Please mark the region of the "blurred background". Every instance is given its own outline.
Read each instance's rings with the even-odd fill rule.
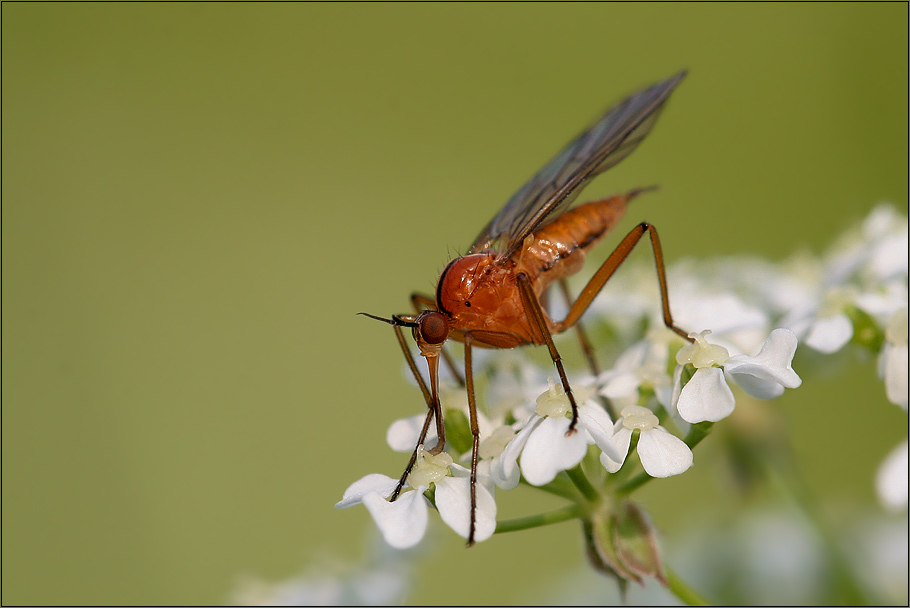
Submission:
[[[420,395],[406,383],[391,330],[354,314],[408,312],[411,290],[431,291],[445,261],[463,250],[502,203],[556,151],[615,100],[685,68],[690,70],[649,139],[632,157],[592,184],[581,200],[655,183],[661,190],[640,200],[619,232],[644,219],[659,227],[667,259],[755,253],[777,261],[799,249],[818,252],[882,200],[907,209],[907,4],[691,5],[16,4],[2,7],[2,446],[3,604],[186,604],[227,602],[242,574],[278,581],[320,564],[359,560],[374,538],[366,509],[333,510],[348,484],[371,471],[397,476],[405,460],[384,445],[389,422],[422,411]],[[809,487],[833,513],[876,513],[872,476],[883,457],[906,435],[906,414],[887,402],[872,359],[821,374],[772,405],[788,421]],[[461,540],[432,519],[435,535],[421,555],[413,603],[526,603],[536,590],[562,583],[584,564],[579,531],[573,523],[499,537],[466,552]],[[710,437],[687,475],[647,486],[641,496],[662,531],[671,537],[712,503],[738,509],[710,456]],[[499,504],[503,518],[529,514],[554,502],[520,490]]]

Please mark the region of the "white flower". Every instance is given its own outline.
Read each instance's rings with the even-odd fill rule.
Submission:
[[[841,284],[851,279],[868,283],[888,280],[901,276],[906,277],[908,270],[907,254],[908,250],[908,232],[906,216],[899,214],[893,206],[886,204],[881,204],[872,210],[862,224],[841,236],[825,257],[826,277],[829,284]]]
[[[859,308],[880,322],[907,302],[906,289],[908,246],[907,220],[889,205],[880,205],[873,210],[859,228],[844,236],[828,253],[815,274],[808,282],[813,288],[791,307],[780,324],[793,330],[804,344],[820,352],[828,354],[839,350],[850,341],[854,333],[853,321],[849,315],[851,307]]]
[[[678,366],[675,373],[674,400],[680,416],[689,423],[708,421],[716,422],[731,414],[735,406],[735,399],[725,379],[730,378],[738,384],[750,395],[757,398],[768,399],[780,396],[785,388],[795,388],[801,385],[801,380],[791,367],[797,344],[796,336],[788,329],[774,329],[756,356],[738,355],[731,357],[726,349],[720,346],[708,343],[705,337],[709,331],[689,335],[696,341],[684,347],[677,353]],[[683,386],[681,381],[683,369],[688,364],[696,369],[690,380]]]
[[[480,460],[478,464],[478,476],[486,475],[493,481],[496,486],[504,490],[514,489],[519,483],[520,474],[513,462],[504,467],[502,459],[506,449],[516,435],[515,429],[508,425],[504,425],[497,428],[480,442],[478,453]]]
[[[908,503],[908,442],[904,441],[886,457],[880,466],[876,476],[876,490],[881,501],[888,509],[896,511],[906,507]]]
[[[342,500],[336,504],[335,508],[347,508],[361,503],[366,506],[387,543],[396,549],[405,549],[416,545],[423,537],[428,522],[427,501],[423,494],[424,488],[402,492],[394,502],[387,502],[397,484],[396,480],[380,474],[370,474],[353,483],[344,493]]]
[[[795,332],[806,345],[824,354],[830,354],[838,351],[846,345],[853,336],[853,324],[846,312],[849,307],[855,304],[858,294],[856,288],[846,287],[833,287],[791,311],[782,319],[781,324]]]
[[[515,436],[518,424],[508,425],[503,422],[504,414],[524,412],[526,408],[519,402],[515,402],[512,409],[501,409],[501,416],[497,419],[491,419],[480,410],[476,411],[480,441],[479,449],[478,478],[491,481],[498,487],[505,490],[512,490],[518,485],[520,474],[516,466],[507,470],[508,476],[503,478],[504,473],[500,461],[504,449]],[[386,439],[389,446],[394,450],[400,452],[412,452],[415,448],[426,419],[425,413],[394,421],[387,430]],[[435,446],[437,442],[436,424],[431,423],[423,443],[427,446]],[[461,463],[470,463],[471,451],[469,450],[460,457]],[[466,402],[464,408],[458,408],[468,415]],[[492,370],[498,367],[493,361]],[[441,399],[444,403],[447,399],[441,395]],[[464,388],[459,392],[464,393]],[[525,413],[525,417],[531,414]]]
[[[467,538],[469,534],[471,512],[469,471],[453,463],[452,458],[445,452],[435,455],[420,449],[417,460],[408,478],[409,489],[402,492],[394,502],[388,500],[397,484],[397,480],[378,474],[368,475],[352,484],[345,492],[342,500],[334,507],[347,508],[361,503],[366,506],[388,544],[397,549],[404,549],[416,545],[423,537],[427,526],[429,501],[423,494],[432,484],[435,488],[435,504],[443,521],[460,535]],[[482,483],[478,483],[476,488],[477,506],[474,540],[478,542],[488,539],[496,529],[496,505],[490,490]]]
[[[702,332],[689,335],[696,341],[681,348],[677,354],[678,365],[674,375],[674,401],[679,414],[686,422],[695,423],[705,421],[715,422],[729,416],[735,405],[735,400],[731,391],[725,380],[721,366],[729,359],[729,353],[723,346],[709,344],[704,336],[711,332],[706,330]],[[683,368],[687,364],[695,367],[695,372],[684,387],[681,383]]]
[[[904,307],[892,315],[885,332],[886,340],[879,357],[878,366],[879,375],[885,382],[887,399],[906,410],[908,409],[908,309]]]
[[[605,451],[600,458],[603,465],[609,472],[614,473],[620,469],[629,450],[633,430],[638,429],[640,434],[637,450],[645,471],[653,477],[667,477],[679,474],[687,470],[693,464],[693,456],[689,447],[681,440],[659,425],[657,416],[645,407],[633,405],[622,409],[622,416],[615,425],[611,442],[622,457],[613,458]]]
[[[604,409],[597,403],[589,400],[583,401],[578,406],[579,415],[576,432],[569,434],[571,405],[561,384],[554,383],[551,378],[549,389],[538,397],[536,412],[503,451],[493,475],[494,479],[517,481],[517,471],[519,455],[521,472],[528,483],[537,486],[545,485],[551,482],[559,472],[575,467],[585,457],[588,443],[596,443],[601,450],[619,458],[619,453],[610,441],[612,421]]]
[[[797,346],[796,336],[789,329],[779,328],[772,331],[757,355],[751,357],[744,355],[737,355],[729,358],[723,366],[726,374],[730,377],[750,395],[762,399],[770,399],[778,397],[784,392],[784,388],[798,388],[802,381],[792,368],[792,362]]]
[[[881,204],[872,210],[864,222],[862,228],[866,243],[866,251],[864,272],[880,280],[887,280],[897,277],[908,277],[908,229],[907,218],[899,214],[892,205]]]

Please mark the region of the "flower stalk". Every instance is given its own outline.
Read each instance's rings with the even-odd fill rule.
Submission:
[[[498,523],[494,534],[499,534],[535,528],[554,524],[583,517],[586,510],[583,505],[577,504],[572,504],[551,511],[535,515],[496,522]]]

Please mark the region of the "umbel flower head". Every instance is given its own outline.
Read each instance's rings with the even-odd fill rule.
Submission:
[[[581,321],[590,334],[594,357],[587,357],[595,373],[566,372],[577,406],[576,417],[563,385],[552,380],[553,367],[531,363],[527,349],[480,350],[473,366],[477,411],[472,411],[458,373],[444,374],[438,390],[445,421],[445,452],[426,413],[394,422],[386,434],[390,448],[413,454],[414,466],[403,480],[371,473],[349,486],[336,508],[364,504],[389,547],[408,548],[421,542],[434,512],[460,536],[484,542],[494,535],[575,519],[580,521],[587,556],[592,567],[617,579],[622,590],[629,581],[656,580],[672,588],[675,577],[660,554],[657,529],[633,493],[645,483],[684,473],[697,464],[693,451],[731,413],[742,394],[770,400],[803,383],[793,367],[798,337],[810,348],[800,356],[823,362],[824,353],[860,346],[877,358],[883,389],[880,396],[907,410],[907,219],[878,210],[864,223],[861,231],[816,260],[806,253],[780,265],[758,260],[695,261],[668,268],[674,327],[702,330],[687,335],[668,329],[653,303],[659,297],[653,284],[653,271],[617,275],[618,288],[598,296]],[[787,444],[783,425],[764,425],[760,434],[746,436],[734,428],[720,445],[752,480],[744,467],[778,467],[786,450],[767,450]],[[905,439],[883,460],[874,481],[881,503],[889,510],[903,512],[907,504],[907,444]],[[503,492],[539,490],[561,497],[567,504],[549,512],[498,521],[497,497]],[[734,421],[755,423],[756,411],[773,418],[773,410],[754,407]],[[476,464],[476,485],[471,482],[471,467]]]
[[[799,379],[790,367],[796,340],[788,330],[775,330],[756,356],[737,355],[731,358],[726,348],[707,342],[707,331],[691,335],[692,342],[676,352],[675,399],[670,399],[670,377],[657,369],[666,369],[673,350],[669,346],[668,333],[650,332],[653,343],[643,342],[617,363],[618,368],[601,374],[599,387],[580,384],[575,390],[579,399],[577,420],[573,429],[571,404],[561,384],[548,379],[548,387],[534,399],[533,406],[522,397],[493,418],[477,412],[480,435],[478,482],[474,488],[476,504],[474,542],[487,540],[497,530],[495,490],[513,491],[522,479],[531,486],[551,486],[556,493],[568,482],[577,485],[587,500],[597,500],[601,492],[610,492],[609,474],[620,471],[631,451],[636,452],[646,475],[659,478],[682,474],[694,464],[690,446],[662,425],[652,409],[634,404],[624,406],[616,423],[596,396],[603,393],[618,394],[618,386],[625,382],[626,399],[650,399],[653,405],[676,403],[682,418],[691,423],[720,420],[731,412],[735,401],[726,377],[736,380],[751,393],[769,398],[781,393],[783,386],[798,387]],[[442,521],[463,537],[470,538],[471,506],[470,469],[458,463],[470,464],[471,450],[455,450],[456,441],[449,441],[448,452],[428,451],[418,445],[415,463],[399,493],[392,498],[400,481],[381,474],[370,474],[350,485],[336,508],[365,505],[386,541],[395,548],[408,548],[420,542],[428,526],[430,508],[439,512]],[[388,444],[398,451],[409,451],[420,435],[425,415],[394,421],[387,434]],[[447,397],[443,401],[448,404],[446,428],[448,437],[470,436],[452,420],[466,421],[465,402]],[[587,459],[587,468],[599,466],[608,479],[602,489],[590,487],[579,476],[579,465]],[[530,379],[535,374],[518,369],[519,376]],[[424,441],[435,444],[435,434],[430,431]],[[456,394],[451,386],[441,391],[444,395]],[[636,369],[634,359],[644,365]],[[630,377],[632,382],[616,380]]]
[[[906,218],[877,209],[854,237],[844,240],[820,259],[794,258],[782,266],[758,260],[726,260],[679,264],[668,269],[674,318],[684,327],[715,326],[689,335],[688,343],[651,316],[657,295],[649,272],[617,274],[618,289],[600,295],[582,320],[602,342],[594,344],[595,353],[621,353],[597,376],[568,372],[578,408],[575,422],[563,385],[546,379],[553,369],[531,363],[523,349],[478,352],[473,373],[478,384],[476,421],[478,430],[475,539],[480,542],[494,534],[573,517],[594,522],[594,509],[602,532],[623,518],[608,505],[625,505],[626,515],[639,512],[628,494],[648,479],[679,475],[694,466],[693,446],[734,410],[739,390],[755,398],[772,399],[803,382],[791,365],[801,335],[816,353],[829,352],[852,340],[875,353],[887,398],[906,410],[907,378],[907,317]],[[416,464],[404,482],[379,474],[368,475],[349,486],[338,508],[364,503],[389,544],[404,548],[419,543],[429,524],[429,510],[437,510],[444,522],[464,538],[470,530],[472,441],[464,388],[452,373],[439,386],[447,437],[445,452],[436,452],[435,424],[416,451]],[[529,491],[529,485],[566,498],[570,504],[556,514],[497,523],[496,491]],[[886,504],[905,504],[906,450],[898,449],[882,468],[878,488]],[[386,437],[393,450],[412,452],[424,426],[425,414],[393,423]],[[631,572],[617,561],[612,568]],[[776,322],[785,326],[769,332]],[[400,494],[390,500],[400,483]]]

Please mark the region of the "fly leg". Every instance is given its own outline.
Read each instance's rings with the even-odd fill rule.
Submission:
[[[438,444],[432,449],[441,451],[445,444],[444,425],[438,399],[427,387],[418,369],[402,332],[400,325],[395,324],[394,327],[398,341],[409,367],[423,394],[428,410],[421,432],[415,446],[414,450],[404,471],[389,499],[393,503],[399,495],[409,475],[415,464],[418,453],[426,438],[431,422],[435,416],[437,420],[437,432],[439,439]]]
[[[479,452],[479,429],[474,388],[472,362],[472,339],[471,334],[467,333],[464,340],[465,354],[465,374],[469,411],[469,419],[472,438],[470,487],[470,524],[467,544],[470,548],[474,543],[476,524],[477,498],[476,486],[477,482],[477,472]]]
[[[516,277],[523,308],[529,313],[528,317],[533,326],[537,328],[549,351],[551,358],[556,366],[564,389],[572,409],[572,419],[568,430],[568,434],[574,433],[578,418],[578,409],[574,394],[569,384],[562,361],[561,356],[556,348],[547,325],[547,321],[538,299],[534,293],[530,278],[525,273],[518,273]]]
[[[591,371],[595,378],[600,374],[600,367],[597,362],[594,350],[580,321],[574,325],[578,337],[581,349]],[[558,281],[560,289],[568,306],[571,307],[573,303],[573,299],[570,292],[567,280],[563,278]],[[598,395],[602,404],[611,416],[612,419],[618,419],[617,412],[615,412],[612,404],[608,398],[602,395]]]
[[[432,297],[415,292],[410,295],[412,305],[418,314],[424,310],[437,310],[436,302]],[[443,348],[441,352],[446,365],[460,386],[465,387],[465,381],[456,367],[448,351]]]
[[[590,370],[595,377],[599,375],[601,370],[597,362],[593,348],[581,323],[580,322],[575,325],[575,329],[579,340],[580,346],[587,362]],[[572,307],[573,301],[566,279],[559,279],[559,286],[568,307]]]
[[[643,222],[630,231],[590,280],[572,306],[564,320],[555,324],[555,332],[562,332],[575,324],[591,304],[594,298],[644,235],[645,233],[649,235],[655,259],[657,274],[660,290],[664,324],[670,329],[688,341],[693,341],[685,331],[674,325],[669,305],[666,276],[661,246],[657,232],[653,225]]]
[[[445,348],[440,350],[444,361],[460,385],[466,388],[468,400],[470,429],[472,436],[471,468],[470,481],[470,520],[467,547],[475,545],[477,498],[477,469],[479,457],[479,428],[476,405],[476,398],[474,389],[472,359],[472,336],[467,332],[464,339],[465,374],[463,379]],[[411,300],[412,304],[418,313],[425,309],[437,310],[436,304],[433,298],[419,293],[411,293]],[[424,435],[429,425],[429,417],[424,426]],[[412,459],[416,459],[416,449]]]

